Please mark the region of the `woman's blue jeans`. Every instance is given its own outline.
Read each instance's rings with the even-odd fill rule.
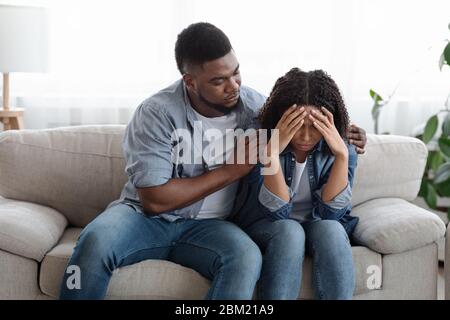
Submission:
[[[302,223],[290,219],[271,221],[267,219],[262,219],[253,224],[245,230],[260,248],[263,256],[263,262],[260,279],[257,285],[257,299],[298,299],[302,278],[302,266],[305,253],[312,257],[313,265],[312,283],[316,299],[352,299],[355,286],[354,266],[351,247],[348,236],[343,227],[337,220],[321,220]]]

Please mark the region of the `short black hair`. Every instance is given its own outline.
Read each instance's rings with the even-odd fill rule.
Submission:
[[[228,38],[222,30],[209,23],[203,22],[198,22],[190,25],[179,34],[175,46],[175,56],[178,69],[182,75],[186,72],[185,67],[190,64],[197,65],[201,65],[206,62],[217,59],[226,55],[233,49]]]

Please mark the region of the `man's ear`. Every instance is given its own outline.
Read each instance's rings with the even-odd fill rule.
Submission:
[[[197,88],[196,83],[194,78],[191,74],[185,73],[182,77],[185,84],[187,88],[193,91],[193,92],[197,92]]]

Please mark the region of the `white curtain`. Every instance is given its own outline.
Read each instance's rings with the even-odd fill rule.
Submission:
[[[294,66],[307,70],[321,68],[328,72],[340,86],[353,121],[372,133],[370,87],[386,98],[398,87],[394,97],[381,113],[380,131],[401,134],[411,134],[412,128],[443,107],[450,90],[450,68],[445,67],[442,73],[438,67],[439,57],[450,35],[450,0],[413,1],[408,0],[302,0],[256,1],[179,0],[152,1],[134,0],[107,1],[103,0],[39,1],[51,9],[51,71],[46,74],[11,74],[11,90],[17,106],[26,107],[25,124],[27,128],[41,128],[67,125],[105,123],[127,123],[134,109],[143,99],[179,78],[174,58],[174,44],[178,33],[189,24],[198,21],[208,21],[218,26],[229,36],[240,62],[244,83],[268,95],[276,79]],[[1,3],[36,4],[37,1],[0,1]]]

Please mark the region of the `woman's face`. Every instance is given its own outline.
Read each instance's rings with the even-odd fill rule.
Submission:
[[[307,152],[313,149],[315,145],[319,142],[323,135],[314,127],[313,123],[309,117],[310,112],[313,110],[320,112],[319,108],[315,107],[316,106],[304,105],[305,109],[308,115],[305,117],[303,126],[295,133],[291,141],[291,146],[298,151]]]

